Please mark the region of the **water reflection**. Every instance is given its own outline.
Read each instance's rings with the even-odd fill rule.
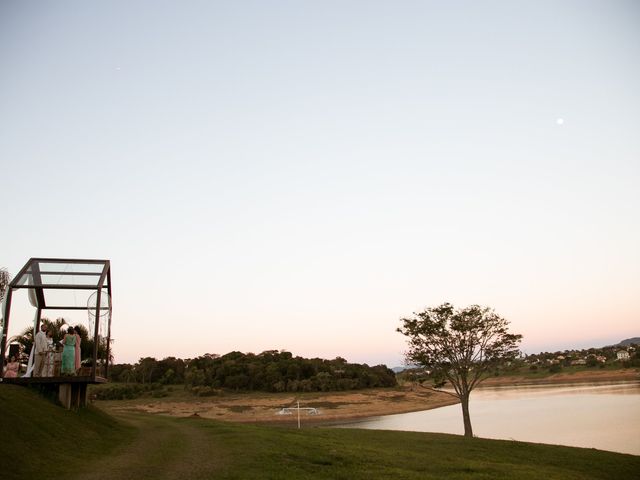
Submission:
[[[471,396],[470,408],[474,432],[478,437],[516,440],[594,448],[640,455],[640,382],[625,382],[627,383],[485,388],[474,391]],[[437,432],[463,434],[462,416],[459,404],[432,410],[379,417],[343,426],[362,428]]]

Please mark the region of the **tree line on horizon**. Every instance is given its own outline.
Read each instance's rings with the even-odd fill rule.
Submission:
[[[234,351],[223,355],[207,354],[191,359],[184,359],[169,357],[159,360],[152,357],[141,358],[136,364],[113,364],[110,370],[110,380],[123,383],[174,385],[183,385],[197,394],[222,389],[242,391],[290,392],[337,391],[383,387],[392,387],[397,385],[395,373],[384,365],[370,366],[366,364],[349,363],[344,358],[338,357],[332,360],[294,356],[288,351],[269,350],[258,354]]]

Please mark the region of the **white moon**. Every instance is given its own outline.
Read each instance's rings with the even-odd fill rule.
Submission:
[[[557,118],[556,120],[556,124],[559,125],[563,125],[564,123],[564,119],[562,118]]]

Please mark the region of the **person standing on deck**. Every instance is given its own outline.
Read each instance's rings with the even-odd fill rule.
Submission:
[[[75,325],[74,329],[76,337],[75,352],[75,367],[76,373],[78,373],[80,369],[81,365],[81,334],[80,336],[81,331],[79,327]]]
[[[53,336],[53,330],[51,329],[47,331],[47,348],[45,366],[43,375],[47,377],[54,376],[54,364],[55,354]]]
[[[75,344],[77,338],[74,329],[70,326],[67,331],[67,333],[62,341],[63,348],[61,374],[64,375],[75,375]]]
[[[47,344],[47,326],[43,323],[41,326],[40,330],[36,335],[34,341],[34,366],[33,377],[39,377],[43,376],[43,371],[45,363],[45,357],[48,345]]]

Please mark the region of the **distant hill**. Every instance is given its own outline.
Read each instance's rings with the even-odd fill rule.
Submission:
[[[418,366],[416,365],[409,365],[405,366],[399,366],[391,368],[391,370],[395,373],[399,373],[409,369],[418,368]]]
[[[635,344],[640,345],[640,337],[632,337],[634,338],[629,338],[621,341],[621,342],[618,343],[618,346],[630,346],[631,344]]]

